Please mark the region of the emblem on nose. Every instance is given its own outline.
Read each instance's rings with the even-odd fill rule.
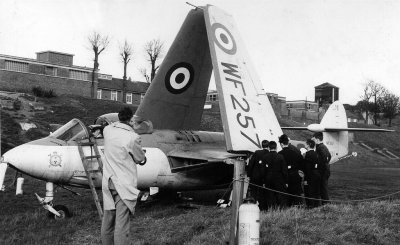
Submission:
[[[62,159],[61,155],[56,152],[51,153],[53,154],[49,154],[50,160],[49,158],[49,163],[50,163],[49,167],[56,166],[63,167],[61,166],[62,160]]]

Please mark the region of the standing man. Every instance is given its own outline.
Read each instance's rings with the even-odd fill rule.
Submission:
[[[285,207],[286,205],[286,197],[282,193],[286,192],[287,185],[288,181],[288,177],[287,166],[283,156],[277,153],[277,143],[274,141],[269,141],[269,147],[270,153],[265,155],[262,159],[263,163],[266,167],[265,186],[278,192],[267,191],[267,197],[268,207],[274,206]]]
[[[268,146],[268,141],[263,139],[262,144],[262,150],[256,150],[249,160],[249,164],[247,170],[247,174],[250,179],[250,183],[256,185],[250,187],[252,196],[258,201],[260,210],[266,210],[266,202],[265,191],[262,187],[258,187],[263,185],[263,181],[265,177],[266,172],[266,168],[262,161],[263,156],[269,153]]]
[[[320,201],[315,199],[321,199],[320,193],[321,181],[320,169],[321,165],[319,162],[317,153],[314,151],[315,143],[312,139],[307,139],[306,143],[306,147],[307,151],[305,154],[304,159],[305,184],[307,184],[307,188],[305,190],[305,197],[314,198],[312,199],[306,199],[307,207],[312,208],[320,206]]]
[[[290,149],[296,152],[301,155],[301,153],[299,149],[295,146],[290,143],[290,138],[285,134],[284,134],[280,137],[287,138],[288,142],[288,145],[289,149]]]
[[[299,174],[299,170],[303,170],[302,165],[303,159],[298,149],[296,152],[289,147],[289,138],[284,134],[278,138],[281,145],[282,149],[279,153],[283,156],[287,165],[288,173],[288,187],[287,192],[290,194],[298,196],[299,197],[288,196],[287,200],[289,206],[296,205],[300,205],[303,203],[301,198],[302,190],[301,183],[302,179]]]
[[[329,199],[328,190],[328,180],[330,176],[330,168],[329,163],[331,159],[331,155],[328,149],[323,143],[323,134],[322,132],[318,132],[313,135],[312,139],[316,144],[316,152],[318,156],[319,161],[321,165],[321,188],[320,186],[321,198],[326,201],[322,201],[322,205],[327,203]]]
[[[112,123],[104,128],[104,153],[105,159],[104,164],[102,184],[104,213],[101,230],[102,243],[105,245],[114,244],[130,244],[130,219],[133,214],[139,192],[137,188],[137,169],[136,164],[144,164],[146,160],[144,152],[141,146],[141,139],[134,131],[129,123],[133,115],[132,110],[128,107],[124,107],[118,114],[119,122]]]

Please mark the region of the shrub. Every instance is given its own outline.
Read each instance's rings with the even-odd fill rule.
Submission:
[[[50,89],[46,91],[45,90],[43,96],[47,98],[51,98],[56,96],[53,90],[51,89]]]
[[[42,88],[38,86],[34,86],[32,89],[32,93],[37,97],[43,97],[43,90]]]
[[[17,99],[13,101],[13,108],[16,110],[20,110],[21,108],[21,106],[22,104],[20,100]]]
[[[32,89],[32,93],[37,97],[42,97],[49,98],[56,97],[56,96],[55,92],[51,89],[47,90],[43,89],[39,86],[34,86]]]

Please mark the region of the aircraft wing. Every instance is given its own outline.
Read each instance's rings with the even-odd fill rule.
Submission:
[[[192,149],[188,150],[174,150],[170,151],[167,155],[169,157],[173,157],[189,159],[196,160],[211,162],[221,162],[226,159],[231,158],[235,158],[243,156],[245,156],[245,154],[235,154],[226,152],[226,150],[210,149],[205,149],[195,150]]]
[[[211,166],[215,164],[222,163],[229,163],[225,160],[230,158],[245,157],[245,154],[234,154],[226,152],[226,150],[221,148],[220,149],[216,148],[209,148],[207,149],[200,149],[172,150],[167,154],[168,158],[172,158],[172,163],[176,157],[181,163],[183,159],[184,165],[180,164],[177,166],[171,166],[171,172],[182,172],[200,168],[207,168],[207,166]]]
[[[219,97],[219,103],[226,142],[227,151],[254,151],[260,149],[262,140],[277,141],[279,136],[283,134],[271,105],[251,62],[244,45],[240,37],[232,16],[212,5],[207,5],[205,11],[205,18],[207,33],[214,73],[216,85]]]

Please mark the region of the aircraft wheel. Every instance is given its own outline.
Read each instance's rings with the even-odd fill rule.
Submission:
[[[48,212],[48,216],[51,218],[54,218],[56,220],[60,220],[71,217],[72,216],[67,207],[63,205],[55,205],[53,208],[58,212],[59,212],[61,216],[58,216],[50,212]]]

